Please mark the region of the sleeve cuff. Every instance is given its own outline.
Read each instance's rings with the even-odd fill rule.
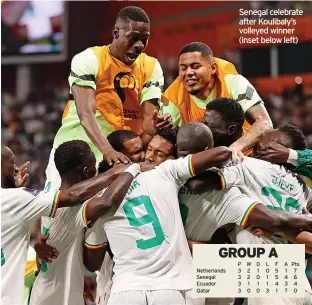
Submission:
[[[96,245],[91,245],[86,242],[85,243],[85,247],[90,250],[96,250],[100,249],[105,248],[106,244],[107,243],[103,243]]]
[[[52,218],[55,216],[55,215],[58,208],[59,202],[61,191],[57,191],[54,196],[53,203],[50,215],[48,216]]]
[[[290,149],[289,154],[287,161],[287,163],[291,164],[295,166],[297,166],[298,162],[298,155],[297,151],[296,151],[292,149]]]
[[[189,155],[188,164],[190,174],[192,177],[196,175],[194,168],[193,161],[193,155],[191,155],[190,157]]]
[[[250,216],[252,212],[255,208],[255,207],[261,203],[257,202],[254,202],[254,203],[250,205],[248,209],[246,211],[241,221],[240,226],[245,229],[248,223],[249,216]]]

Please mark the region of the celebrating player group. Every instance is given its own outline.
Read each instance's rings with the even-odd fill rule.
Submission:
[[[18,169],[12,150],[3,145],[1,151],[1,179],[2,195],[1,218],[1,302],[6,305],[22,305],[24,298],[24,276],[31,229],[36,222],[41,224],[34,247],[37,253],[38,273],[29,298],[30,305],[81,305],[88,304],[84,296],[84,268],[97,273],[97,289],[94,304],[123,305],[224,305],[245,304],[253,305],[312,304],[312,290],[306,277],[305,298],[194,299],[192,293],[192,244],[197,243],[277,244],[290,242],[305,244],[307,255],[312,252],[312,217],[308,211],[312,201],[312,191],[303,180],[312,177],[311,151],[307,150],[303,133],[291,124],[274,128],[263,102],[253,86],[236,69],[230,62],[214,57],[210,48],[202,42],[191,42],[182,48],[178,56],[179,76],[163,93],[164,79],[162,69],[158,60],[143,53],[150,37],[150,19],[140,7],[128,6],[118,13],[112,34],[113,39],[110,45],[89,48],[73,57],[69,77],[70,97],[63,114],[62,125],[56,135],[47,168],[45,189],[41,191],[23,187],[28,177],[27,166]]]

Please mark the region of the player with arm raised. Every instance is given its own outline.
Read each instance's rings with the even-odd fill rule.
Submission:
[[[195,168],[193,165],[191,156],[185,159],[164,161],[175,156],[175,144],[174,137],[169,137],[170,129],[164,137],[157,134],[150,143],[146,155],[146,159],[161,165],[152,170],[138,175],[131,185],[127,194],[113,218],[103,224],[114,258],[114,273],[112,289],[108,304],[122,304],[125,298],[130,302],[137,304],[143,304],[146,299],[150,302],[154,301],[163,304],[185,304],[183,291],[192,288],[189,275],[191,268],[191,259],[184,233],[183,225],[181,220],[177,196],[178,189],[196,170],[200,171],[215,164],[221,164],[230,158],[231,152],[225,148],[214,149],[201,156],[194,156]]]
[[[157,115],[164,80],[162,70],[158,60],[143,53],[147,46],[150,35],[150,21],[145,11],[138,7],[130,6],[121,10],[117,17],[113,31],[113,40],[111,44],[106,46],[89,48],[75,56],[72,60],[69,78],[70,92],[70,97],[63,114],[62,125],[55,138],[46,173],[47,179],[45,189],[58,189],[61,183],[59,175],[55,167],[53,156],[56,148],[63,142],[75,139],[81,139],[88,143],[95,155],[98,163],[104,158],[110,164],[117,162],[129,162],[128,158],[121,153],[114,150],[105,137],[114,130],[123,129],[133,130],[148,142],[151,138],[157,125],[163,126],[169,121],[163,120],[160,124]]]
[[[81,206],[63,209],[57,212],[48,228],[43,227],[43,234],[49,234],[47,244],[56,248],[59,254],[57,258],[50,263],[42,262],[40,272],[36,280],[32,291],[30,304],[35,304],[46,305],[58,303],[63,305],[78,304],[83,304],[83,275],[82,244],[86,227],[92,225],[92,221],[105,214],[113,213],[121,202],[133,178],[139,172],[139,164],[133,164],[125,171],[130,172],[135,170],[133,175],[129,175],[122,174],[114,181],[110,180],[112,188],[109,187],[105,192],[102,191],[87,201]],[[94,176],[96,172],[95,163],[95,157],[88,144],[80,140],[73,140],[62,144],[58,147],[55,153],[55,163],[62,179],[61,189],[69,187],[75,183],[85,180],[90,176]],[[112,169],[109,174],[115,179],[119,173],[124,171],[125,165],[117,169]]]
[[[15,158],[12,152],[9,148],[4,146],[1,151],[1,193],[2,197],[1,218],[1,271],[2,275],[1,288],[2,292],[1,297],[1,301],[5,304],[22,304],[24,292],[24,273],[25,269],[28,245],[29,245],[31,228],[34,222],[44,216],[53,217],[58,208],[71,207],[78,205],[93,196],[117,177],[111,174],[103,174],[88,180],[75,184],[69,188],[60,191],[46,192],[41,192],[36,190],[24,188],[15,188],[17,169],[15,162]]]
[[[246,121],[244,125],[245,133],[242,137],[236,140],[229,148],[234,151],[240,150],[244,152],[251,148],[266,131],[272,129],[273,126],[262,100],[254,88],[244,76],[238,74],[233,64],[224,60],[214,57],[211,49],[205,44],[201,42],[191,42],[182,48],[179,54],[179,77],[168,87],[163,95],[163,101],[164,103],[163,112],[168,113],[172,116],[174,125],[182,126],[180,125],[190,122],[201,122],[203,118],[207,105],[213,100],[221,97],[232,98],[241,104],[246,116]]]

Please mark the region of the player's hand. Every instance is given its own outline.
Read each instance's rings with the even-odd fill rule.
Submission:
[[[143,162],[139,163],[141,171],[142,172],[148,171],[153,169],[154,167],[155,169],[156,164],[148,161]]]
[[[172,128],[173,126],[172,119],[170,114],[159,115],[156,109],[153,114],[153,119],[156,131],[157,130],[159,130],[163,128]]]
[[[28,166],[30,165],[30,161],[27,161],[18,168],[18,171],[16,179],[16,186],[19,187],[27,187],[29,184],[30,180],[29,178],[30,176],[28,172]]]
[[[252,229],[251,227],[251,231],[255,236],[260,237],[264,236],[265,237],[269,237],[275,234],[276,233],[272,232],[266,230],[262,228],[257,227],[253,227]]]
[[[232,157],[228,165],[228,166],[235,165],[243,161],[244,157],[244,155],[239,148],[235,146],[235,143],[228,148],[232,151]]]
[[[115,174],[120,174],[124,172],[130,165],[131,164],[115,163],[112,170],[114,173]]]
[[[288,163],[287,162],[289,155],[290,149],[285,147],[279,143],[275,143],[273,142],[263,149],[261,150],[257,150],[256,154],[256,158],[273,163],[280,164]]]
[[[128,157],[121,153],[116,151],[112,148],[107,148],[103,153],[103,158],[110,166],[114,164],[112,163],[118,163],[131,164],[131,160]]]
[[[48,239],[49,235],[43,235],[38,239],[37,239],[35,243],[34,248],[39,258],[43,261],[48,262],[46,263],[51,263],[52,261],[53,260],[57,258],[59,253],[58,252],[55,248],[51,246],[46,244],[46,240]]]
[[[305,208],[307,207],[303,207],[301,212],[303,213],[301,214],[307,215],[312,214]]]

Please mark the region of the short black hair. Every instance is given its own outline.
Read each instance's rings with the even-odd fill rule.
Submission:
[[[179,54],[179,58],[182,54],[192,52],[199,52],[203,55],[202,56],[206,57],[208,56],[213,57],[213,53],[209,46],[201,42],[191,42],[183,47],[180,51]]]
[[[157,135],[165,139],[169,142],[175,146],[177,142],[177,135],[179,128],[177,127],[173,127],[175,128],[163,128],[157,131],[156,134]]]
[[[219,113],[225,122],[229,124],[230,125],[235,125],[240,129],[241,129],[244,123],[245,119],[245,115],[243,109],[239,103],[234,100],[230,98],[217,98],[212,101],[206,105],[206,109],[209,110],[213,110]]]
[[[184,125],[180,128],[178,133],[177,140],[178,151],[187,151],[190,153],[197,153],[203,151],[207,148],[212,148],[213,142],[213,136],[211,131],[209,127],[202,123],[198,122],[191,122]]]
[[[130,130],[117,130],[115,131],[114,131],[107,136],[107,139],[110,144],[113,148],[115,150],[119,152],[121,152],[124,148],[124,147],[123,143],[127,141],[138,137],[138,135],[134,132]]]
[[[147,14],[142,8],[134,6],[128,6],[119,11],[119,12],[117,16],[117,20],[119,19],[125,22],[134,21],[149,23],[150,23],[150,20]]]
[[[112,166],[114,165],[109,165],[107,161],[103,160],[99,163],[98,168],[98,174],[104,173],[105,172],[114,167]]]
[[[73,140],[62,143],[55,151],[54,158],[55,165],[61,176],[72,170],[82,167],[89,165],[85,164],[91,159],[89,158],[93,157],[95,161],[95,157],[89,145],[85,142],[81,140]]]
[[[295,126],[288,124],[282,124],[284,125],[280,125],[277,129],[287,135],[287,136],[291,141],[292,149],[297,150],[302,150],[306,149],[307,145],[306,147],[305,137],[300,129]]]

